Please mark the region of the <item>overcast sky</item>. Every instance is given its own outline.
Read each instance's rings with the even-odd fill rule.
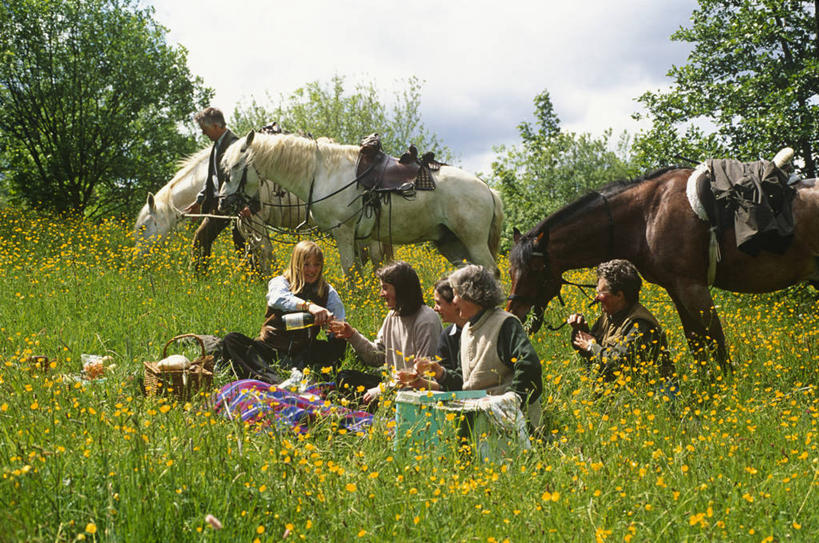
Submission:
[[[634,99],[645,91],[668,87],[667,69],[685,63],[689,45],[668,40],[670,35],[681,26],[688,26],[695,0],[500,0],[394,1],[290,0],[154,0],[157,20],[169,29],[169,39],[187,48],[189,68],[215,90],[213,105],[221,108],[229,119],[236,104],[255,97],[264,104],[270,96],[285,95],[313,80],[327,81],[335,74],[346,76],[349,82],[373,81],[387,101],[397,83],[415,75],[424,82],[421,100],[422,121],[454,151],[461,166],[470,171],[489,172],[493,145],[518,143],[517,124],[532,117],[534,96],[548,89],[563,129],[600,135],[606,128],[634,132],[639,128],[630,115],[639,109]]]

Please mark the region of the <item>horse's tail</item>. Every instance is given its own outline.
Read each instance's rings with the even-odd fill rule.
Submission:
[[[493,199],[493,216],[490,228],[488,243],[488,247],[493,258],[497,260],[497,255],[500,243],[503,224],[504,213],[503,212],[503,204],[499,194],[492,188],[489,189]]]

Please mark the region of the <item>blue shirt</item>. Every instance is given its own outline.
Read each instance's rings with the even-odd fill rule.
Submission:
[[[270,280],[268,284],[268,291],[266,297],[268,306],[274,309],[286,312],[302,311],[304,300],[298,297],[291,292],[289,283],[284,276],[277,276]],[[331,312],[336,320],[345,320],[345,310],[339,295],[332,285],[328,285],[328,292],[326,309]]]

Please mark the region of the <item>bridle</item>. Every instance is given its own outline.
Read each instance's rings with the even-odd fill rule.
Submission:
[[[545,265],[537,271],[530,269],[535,275],[532,279],[536,286],[536,293],[532,296],[513,293],[506,298],[510,302],[519,301],[531,306],[534,316],[531,322],[530,329],[531,334],[537,333],[544,322],[545,309],[548,304],[543,288],[546,283],[545,275],[549,267]],[[556,331],[562,328],[565,323],[555,326],[547,323],[546,326],[549,330]],[[546,258],[545,253],[540,251],[533,251],[531,254],[532,257]],[[560,288],[558,288],[557,297],[561,304],[565,307],[565,303],[560,292]]]
[[[261,180],[261,177],[254,164],[246,162],[243,167],[242,174],[237,189],[231,193],[219,199],[224,202],[224,210],[231,211],[236,211],[249,204],[249,203],[244,190],[247,183],[248,170],[251,166],[256,174],[258,179]],[[220,212],[222,206],[220,202]]]
[[[549,304],[543,291],[543,286],[546,282],[543,276],[548,268],[544,266],[541,272],[533,279],[537,287],[537,291],[535,295],[531,296],[516,294],[510,294],[507,298],[508,302],[519,301],[529,304],[532,308],[534,316],[530,328],[530,333],[534,334],[538,332],[540,328],[544,323],[546,306]],[[560,292],[562,285],[576,286],[586,298],[590,299],[589,307],[596,303],[594,297],[588,295],[585,290],[587,288],[596,288],[595,284],[585,284],[573,282],[566,279],[561,276],[559,280],[558,292],[555,296],[564,308],[566,304]],[[546,323],[546,328],[552,331],[557,331],[563,328],[568,323],[565,321],[556,326]],[[538,251],[532,253],[533,257],[545,257],[544,253]]]

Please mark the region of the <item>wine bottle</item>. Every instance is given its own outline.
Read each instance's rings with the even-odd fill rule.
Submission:
[[[315,325],[315,318],[310,312],[297,312],[293,313],[288,313],[283,315],[282,318],[285,330],[289,331],[307,328]]]

